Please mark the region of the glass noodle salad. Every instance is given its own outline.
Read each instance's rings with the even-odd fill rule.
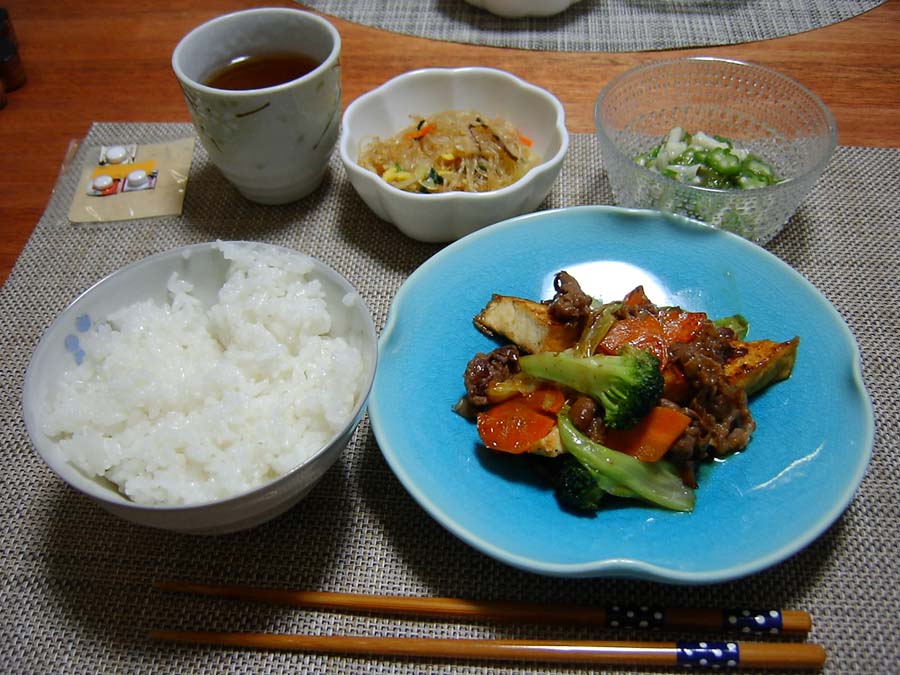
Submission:
[[[413,124],[387,139],[371,138],[363,143],[358,162],[361,166],[374,172],[390,184],[405,191],[426,194],[457,191],[484,192],[500,189],[518,181],[541,160],[531,149],[532,141],[523,135],[508,121],[501,119],[488,119],[474,111],[447,111],[427,116],[412,115]]]
[[[691,134],[678,127],[673,127],[661,144],[635,158],[636,163],[653,171],[687,184],[720,189],[752,189],[768,186],[780,182],[771,165],[748,151],[735,146],[731,140],[718,136],[711,136],[702,131]]]

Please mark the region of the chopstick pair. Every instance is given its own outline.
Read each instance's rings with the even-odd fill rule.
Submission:
[[[408,638],[296,635],[151,630],[150,639],[183,643],[322,652],[327,653],[581,663],[600,665],[691,665],[699,667],[755,667],[805,669],[821,669],[827,655],[821,645],[801,643],[740,643],[733,641],[650,642],[630,641],[574,641]],[[806,634],[811,628],[811,617],[806,612],[791,610],[758,612],[679,608],[661,609],[532,604],[465,600],[452,598],[422,598],[222,586],[172,581],[156,581],[153,586],[160,590],[321,609],[366,611],[393,614],[547,623],[575,623],[616,628],[652,628],[716,630],[734,630],[744,633]]]

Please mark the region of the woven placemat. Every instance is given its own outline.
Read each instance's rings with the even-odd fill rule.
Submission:
[[[367,26],[414,36],[474,45],[568,52],[616,52],[657,50],[735,44],[782,37],[827,26],[851,18],[882,4],[886,0],[762,0],[751,2],[744,0],[582,0],[560,14],[549,17],[503,18],[459,0],[310,0],[300,0],[301,4],[324,13]]]
[[[591,638],[589,629],[390,618],[311,611],[164,594],[150,588],[154,579],[170,578],[205,582],[335,591],[555,602],[648,604],[655,606],[776,607],[806,609],[816,621],[810,639],[827,646],[829,673],[887,673],[900,662],[900,569],[900,501],[896,497],[900,477],[897,380],[900,289],[896,281],[900,253],[896,241],[900,205],[899,150],[841,147],[811,197],[769,248],[809,278],[838,307],[861,344],[865,378],[874,403],[877,427],[874,459],[858,494],[843,517],[811,546],[787,561],[752,577],[712,587],[676,587],[636,581],[547,578],[518,571],[485,557],[451,536],[410,498],[385,464],[365,420],[343,458],[304,501],[279,519],[246,532],[211,539],[140,528],[114,518],[60,482],[34,454],[20,414],[20,394],[27,362],[43,330],[78,292],[121,265],[178,245],[221,238],[261,240],[293,247],[320,258],[356,282],[381,328],[400,283],[440,247],[414,242],[372,215],[352,190],[335,156],[322,189],[289,207],[261,207],[246,202],[218,175],[198,142],[182,217],[103,224],[73,225],[65,217],[87,148],[102,144],[175,140],[193,133],[187,124],[98,125],[91,129],[70,169],[61,177],[47,209],[0,293],[0,367],[3,371],[0,476],[0,671],[13,673],[188,672],[323,673],[585,673],[585,668],[494,665],[414,659],[374,659],[179,646],[149,642],[144,633],[153,628],[457,637]],[[543,208],[611,202],[611,195],[592,136],[576,134],[560,179]],[[689,635],[661,633],[652,639],[691,639]],[[635,639],[638,635],[604,633],[604,637]]]

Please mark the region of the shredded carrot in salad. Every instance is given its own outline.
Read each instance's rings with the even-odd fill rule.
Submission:
[[[508,120],[488,119],[474,111],[447,111],[426,117],[413,115],[413,124],[387,139],[371,138],[364,141],[358,160],[359,164],[381,176],[386,182],[404,191],[430,194],[451,191],[485,192],[503,188],[517,181],[541,161],[532,150],[533,140],[522,134]]]

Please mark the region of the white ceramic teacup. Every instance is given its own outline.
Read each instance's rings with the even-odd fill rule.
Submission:
[[[267,204],[280,204],[294,201],[314,191],[321,182],[339,133],[341,108],[340,62],[341,39],[338,32],[330,23],[312,13],[290,8],[258,8],[224,15],[199,26],[183,37],[173,53],[172,66],[181,86],[196,130],[211,160],[231,183],[249,200]],[[320,64],[303,77],[262,89],[231,90],[213,88],[204,83],[214,74],[237,57],[268,55],[287,52],[303,53]]]

